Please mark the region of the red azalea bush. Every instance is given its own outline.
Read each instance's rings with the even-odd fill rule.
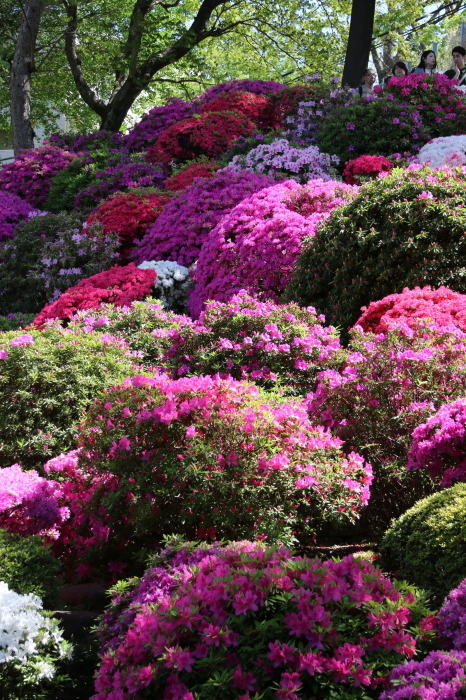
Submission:
[[[190,186],[196,178],[200,178],[207,179],[213,177],[220,166],[214,161],[201,160],[197,161],[193,161],[166,179],[165,186],[167,190],[175,192],[183,190]]]
[[[370,562],[349,556],[339,561],[327,561],[293,556],[290,551],[241,541],[222,547],[194,548],[192,544],[170,545],[157,556],[144,577],[114,591],[113,603],[103,617],[98,633],[103,648],[100,668],[97,673],[95,700],[126,699],[145,696],[169,700],[203,698],[229,700],[250,700],[261,697],[265,700],[322,700],[335,697],[357,700],[376,698],[394,666],[414,656],[418,643],[431,636],[432,621],[420,592],[388,577]]]
[[[305,408],[301,403],[288,403],[261,395],[256,386],[231,379],[206,376],[170,380],[166,375],[134,376],[110,390],[88,411],[79,435],[79,467],[86,472],[94,472],[114,481],[111,488],[103,487],[95,493],[91,512],[102,515],[101,539],[95,539],[90,555],[93,561],[109,560],[135,563],[142,549],[155,547],[166,534],[176,533],[193,538],[225,538],[232,539],[266,537],[283,542],[308,541],[335,524],[353,522],[368,499],[372,476],[371,467],[356,453],[342,454],[341,441],[309,422]]]
[[[372,179],[382,172],[389,172],[394,166],[393,162],[382,156],[364,155],[347,162],[343,171],[343,180],[349,184],[356,185],[362,184],[365,180]]]
[[[180,162],[194,159],[200,156],[205,156],[210,159],[215,159],[221,156],[239,136],[248,137],[253,133],[256,127],[252,121],[243,115],[232,112],[210,112],[202,115],[196,115],[175,124],[165,131],[147,151],[147,160],[151,162],[167,164],[173,161]]]
[[[466,332],[466,296],[443,286],[436,289],[427,286],[422,288],[418,287],[411,289],[405,288],[402,293],[389,295],[378,301],[371,302],[368,308],[363,307],[363,313],[355,324],[362,327],[364,331],[376,333],[384,333],[391,325],[401,322],[415,328],[421,319],[429,319],[437,325],[446,327],[452,325]]]
[[[324,181],[316,179],[302,186],[292,180],[269,187],[245,199],[221,219],[204,244],[194,273],[195,287],[189,298],[188,306],[193,317],[198,317],[205,302],[211,300],[226,302],[242,289],[263,299],[278,301],[282,292],[289,282],[304,239],[314,236],[320,221],[326,218],[335,207],[340,206],[357,191],[350,186],[334,181]]]
[[[65,292],[54,302],[46,305],[33,321],[35,326],[40,327],[48,320],[55,319],[69,319],[79,310],[98,308],[104,303],[111,303],[117,306],[123,306],[128,305],[137,300],[149,297],[156,278],[156,271],[148,269],[142,270],[131,263],[123,267],[114,266],[110,270],[102,272],[82,280],[76,285]]]
[[[166,205],[156,222],[150,227],[142,240],[133,253],[133,257],[138,264],[152,260],[171,260],[188,267],[198,258],[201,247],[220,220],[245,198],[270,185],[273,181],[267,176],[246,171],[236,173],[229,170],[222,170],[211,177],[193,183]]]
[[[271,129],[277,127],[278,123],[272,119],[270,104],[269,100],[265,97],[248,92],[228,92],[220,95],[213,100],[203,105],[201,109],[201,114],[212,112],[235,112],[243,115],[255,123],[258,128]]]
[[[20,197],[34,207],[43,206],[48,198],[52,185],[52,180],[56,174],[62,172],[72,160],[76,158],[76,154],[52,145],[47,144],[39,148],[23,150],[18,154],[13,162],[3,165],[0,169],[0,188]]]
[[[272,81],[242,79],[238,79],[218,84],[209,88],[197,98],[202,105],[212,100],[223,94],[231,92],[246,92],[253,93],[257,95],[264,95],[268,96],[287,87],[283,84]]]
[[[140,189],[122,193],[118,193],[101,203],[95,211],[91,213],[87,221],[87,226],[90,227],[97,222],[102,224],[102,235],[117,234],[120,245],[120,258],[126,261],[133,248],[135,241],[143,237],[147,229],[157,218],[170,197],[169,193],[155,190]]]
[[[0,243],[15,236],[15,226],[22,221],[28,220],[32,216],[39,214],[30,204],[14,194],[7,191],[0,190]]]
[[[298,84],[291,86],[284,86],[282,90],[274,92],[270,97],[271,110],[274,120],[279,124],[285,126],[287,121],[287,117],[298,112],[300,102],[307,102],[312,99],[316,88],[310,83]]]
[[[233,297],[229,303],[209,302],[195,323],[183,325],[172,337],[172,344],[165,357],[166,365],[172,368],[175,377],[190,374],[230,375],[237,379],[253,381],[266,389],[278,386],[293,394],[305,394],[314,387],[316,374],[325,368],[338,366],[343,355],[336,329],[322,325],[323,317],[317,317],[312,307],[302,308],[295,304],[277,305],[271,302],[260,302],[243,291]]]
[[[142,151],[155,142],[164,131],[174,124],[187,118],[192,116],[192,114],[198,111],[199,107],[195,102],[188,102],[178,98],[172,97],[167,100],[166,104],[154,107],[147,113],[142,116],[141,120],[132,127],[125,138],[125,146],[131,151]]]

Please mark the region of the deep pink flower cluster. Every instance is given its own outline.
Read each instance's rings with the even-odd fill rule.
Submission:
[[[433,651],[422,661],[413,661],[397,666],[389,676],[393,688],[382,693],[381,700],[457,700],[464,697],[465,681],[466,653],[461,651],[451,652]]]
[[[17,224],[21,221],[26,220],[31,216],[39,214],[29,203],[16,195],[7,191],[0,190],[0,243],[8,239],[14,237],[14,230]]]
[[[365,332],[384,333],[391,325],[402,322],[414,328],[424,319],[428,319],[434,323],[445,328],[453,326],[466,332],[466,295],[458,293],[446,287],[440,287],[436,289],[427,286],[422,288],[417,287],[412,289],[405,288],[402,293],[389,295],[378,301],[370,303],[369,307],[362,309],[363,313],[356,324],[362,327]]]
[[[223,93],[211,101],[204,104],[201,109],[201,113],[230,111],[242,114],[255,123],[258,128],[271,129],[279,125],[274,122],[270,103],[265,97],[249,92],[231,91]]]
[[[195,287],[189,298],[188,306],[193,317],[198,317],[206,300],[227,301],[242,289],[262,298],[277,301],[290,280],[297,259],[300,253],[303,239],[315,235],[319,222],[326,218],[334,208],[340,206],[358,190],[354,187],[333,181],[324,182],[318,179],[301,186],[292,180],[269,187],[245,199],[221,219],[202,247],[194,277]]]
[[[53,528],[60,527],[69,516],[69,511],[67,507],[58,505],[61,491],[60,486],[57,482],[40,477],[36,471],[24,472],[19,465],[15,464],[11,467],[0,469],[0,528],[4,528],[10,532],[16,532],[25,535],[45,534]]]
[[[198,258],[201,247],[222,217],[228,214],[239,202],[271,184],[271,179],[266,176],[245,171],[238,173],[225,170],[214,174],[211,178],[198,181],[189,186],[164,207],[159,217],[149,229],[139,245],[135,250],[133,256],[137,264],[152,260],[171,260],[188,267]]]
[[[77,155],[53,145],[45,145],[39,148],[24,150],[17,155],[14,162],[4,165],[0,170],[0,188],[18,196],[25,200],[34,207],[39,207],[45,204],[51,189],[53,177],[64,169]]]
[[[383,156],[365,155],[357,158],[346,163],[343,173],[344,181],[351,185],[361,184],[365,180],[375,177],[381,172],[388,172],[395,166],[392,162]]]
[[[447,648],[457,650],[466,651],[466,578],[454,589],[449,593],[444,602],[437,615],[437,629],[438,633],[445,643]]]
[[[163,132],[175,123],[186,119],[199,110],[199,106],[194,102],[188,102],[178,98],[169,98],[165,105],[153,107],[148,113],[144,114],[140,121],[136,123],[128,133],[126,137],[126,146],[131,151],[142,151],[155,142]]]
[[[215,172],[219,169],[220,165],[214,161],[198,160],[200,161],[193,161],[166,179],[165,184],[166,189],[174,192],[183,190],[192,184],[196,178],[210,178],[214,176]]]
[[[172,334],[172,345],[165,356],[166,365],[171,367],[175,376],[190,374],[214,374],[221,372],[220,376],[230,375],[237,379],[253,381],[266,388],[277,386],[290,389],[293,394],[306,394],[314,385],[316,374],[325,367],[337,366],[343,357],[338,335],[334,328],[323,326],[324,316],[317,317],[313,307],[304,309],[295,304],[277,305],[272,302],[260,302],[243,291],[232,297],[230,303],[208,302],[198,321],[193,324],[185,324]]]
[[[413,441],[409,451],[407,469],[427,469],[431,477],[435,480],[439,480],[442,486],[449,487],[459,481],[466,481],[466,399],[458,399],[452,403],[441,406],[437,413],[429,418],[415,429],[413,433]]]
[[[106,648],[97,675],[95,700],[125,700],[145,692],[164,700],[192,700],[205,689],[211,688],[215,678],[223,677],[220,698],[250,700],[257,695],[280,700],[303,700],[310,697],[330,697],[330,691],[342,684],[353,699],[366,698],[369,687],[373,691],[385,683],[387,673],[395,664],[414,655],[417,640],[427,633],[431,621],[420,619],[425,610],[417,593],[408,592],[396,581],[392,582],[370,562],[347,557],[340,561],[325,561],[292,556],[287,549],[266,548],[259,544],[240,542],[223,547],[201,550],[201,558],[188,551],[171,559],[163,552],[156,565],[127,598],[116,598],[113,610],[103,621],[99,634]]]
[[[117,306],[124,306],[129,305],[134,301],[143,299],[150,296],[156,277],[155,271],[150,269],[141,270],[132,263],[123,267],[114,266],[109,270],[81,280],[78,284],[64,292],[56,301],[46,305],[33,321],[35,326],[40,327],[47,321],[53,319],[69,319],[79,310],[98,308],[102,303],[112,303]]]

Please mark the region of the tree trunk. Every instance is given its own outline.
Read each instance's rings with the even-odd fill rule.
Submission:
[[[343,73],[342,84],[355,88],[360,84],[363,72],[367,68],[370,52],[372,39],[375,9],[375,0],[353,0],[349,34],[344,69]]]
[[[11,70],[10,87],[10,105],[12,128],[13,147],[16,155],[20,149],[33,147],[34,132],[31,122],[30,95],[31,89],[31,76],[35,69],[34,62],[34,53],[41,17],[44,7],[43,0],[28,0],[24,8]]]

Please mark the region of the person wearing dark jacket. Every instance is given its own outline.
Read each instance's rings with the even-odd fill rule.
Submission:
[[[462,46],[457,46],[452,49],[452,55],[455,68],[447,70],[444,74],[451,79],[455,79],[459,80],[459,85],[464,85],[466,77],[466,65],[465,61],[466,51]]]

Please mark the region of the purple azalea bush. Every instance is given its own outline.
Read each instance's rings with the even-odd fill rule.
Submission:
[[[227,82],[221,83],[208,89],[198,98],[200,103],[204,104],[215,99],[221,94],[227,92],[250,92],[259,95],[267,95],[276,92],[285,88],[285,85],[274,81],[254,80],[244,79],[242,80],[234,80]]]
[[[140,121],[136,123],[128,133],[126,137],[126,147],[133,152],[142,151],[155,142],[164,131],[173,124],[189,117],[196,112],[199,111],[200,105],[195,102],[188,102],[174,97],[169,99],[165,105],[153,107],[149,112],[143,115]]]
[[[246,171],[234,173],[228,169],[215,174],[212,178],[198,180],[181,192],[165,206],[157,220],[151,226],[134,252],[134,258],[137,264],[152,260],[171,260],[189,268],[198,257],[201,247],[222,217],[228,214],[239,202],[271,184],[272,180],[267,176]]]
[[[437,629],[438,633],[445,643],[448,649],[453,649],[466,652],[466,578],[454,589],[449,593],[437,615]]]
[[[113,133],[105,130],[101,130],[84,134],[70,134],[54,133],[49,136],[46,142],[66,150],[77,154],[88,153],[94,150],[100,150],[104,147],[109,149],[110,152],[117,153],[127,151],[126,138],[121,132],[117,132]]]
[[[465,697],[466,691],[466,652],[458,651],[453,652],[433,651],[422,661],[412,661],[398,666],[391,672],[390,679],[392,688],[384,692],[380,696],[381,700],[459,700]]]
[[[0,242],[13,237],[15,228],[18,223],[38,214],[38,210],[34,209],[29,203],[11,192],[5,191],[0,189]]]

